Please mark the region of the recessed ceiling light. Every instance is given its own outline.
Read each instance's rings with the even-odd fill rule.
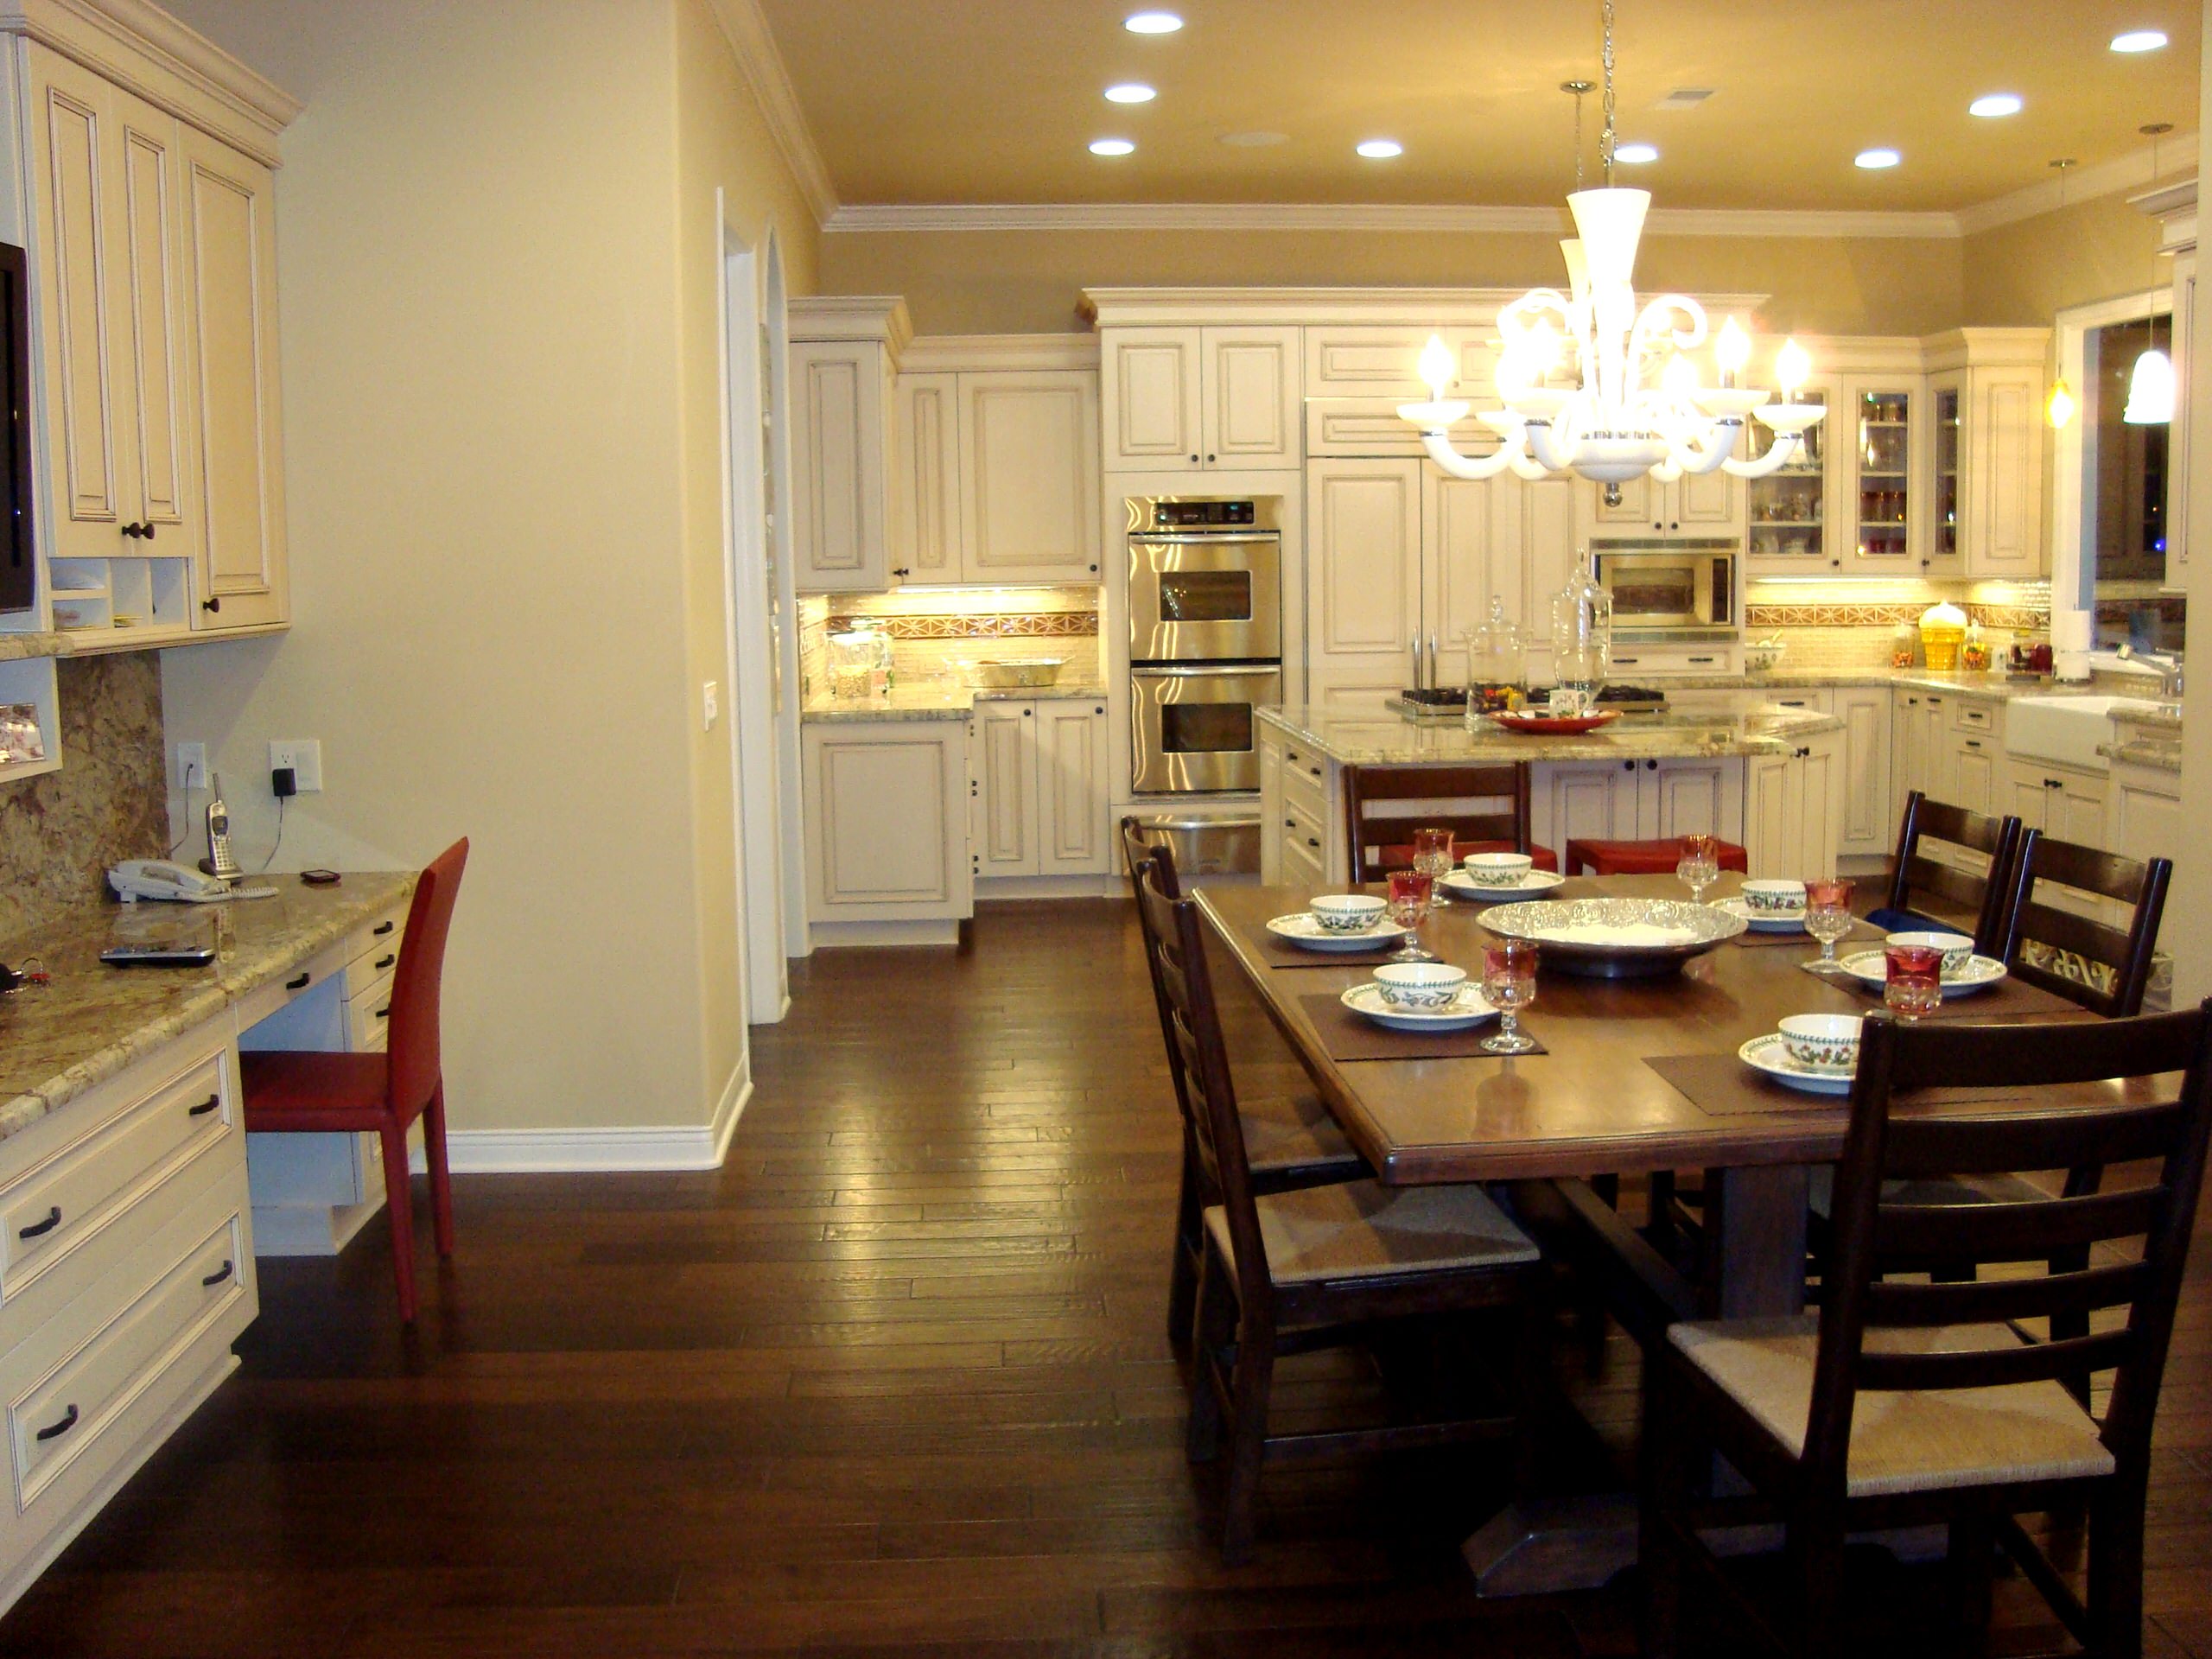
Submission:
[[[2007,117],[2018,113],[2024,106],[2023,99],[2018,95],[2010,93],[1993,93],[1977,99],[1969,105],[1969,113],[1976,117],[1989,118]]]
[[[1855,165],[1863,169],[1878,170],[1896,167],[1901,160],[1899,153],[1894,149],[1885,148],[1876,148],[1862,151],[1855,158]]]
[[[1151,10],[1139,12],[1126,18],[1124,27],[1128,31],[1141,35],[1166,35],[1176,32],[1183,28],[1183,21],[1178,15],[1165,11]]]
[[[1403,145],[1395,140],[1377,138],[1361,142],[1356,146],[1358,156],[1371,159],[1388,159],[1396,157],[1403,154]]]
[[[1632,143],[1616,146],[1614,153],[1615,161],[1624,164],[1640,165],[1654,162],[1659,158],[1659,151],[1655,145],[1646,143]]]
[[[1221,135],[1218,140],[1224,145],[1243,148],[1256,148],[1277,146],[1289,142],[1289,135],[1278,131],[1261,130],[1234,132]]]
[[[1136,146],[1132,141],[1122,138],[1102,138],[1091,142],[1089,146],[1090,152],[1096,156],[1112,157],[1125,156],[1135,152]]]
[[[1153,100],[1158,96],[1154,88],[1140,83],[1127,83],[1109,86],[1103,96],[1110,102],[1123,105],[1141,105]]]
[[[2168,44],[2168,37],[2164,32],[2154,29],[2142,29],[2122,33],[2111,40],[2110,48],[2113,51],[2126,54],[2140,54],[2161,49]]]

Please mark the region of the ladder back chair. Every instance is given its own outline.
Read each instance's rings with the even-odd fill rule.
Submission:
[[[1239,1108],[1254,1189],[1271,1192],[1357,1178],[1370,1173],[1368,1165],[1347,1141],[1321,1102],[1308,1091],[1250,1099]],[[1203,1248],[1202,1215],[1206,1205],[1220,1201],[1198,1148],[1182,1054],[1174,1035],[1171,1007],[1162,984],[1150,918],[1139,895],[1138,917],[1146,963],[1161,1026],[1166,1063],[1183,1128],[1182,1154],[1169,1287],[1168,1333],[1178,1351],[1187,1349],[1192,1338]],[[1154,868],[1162,890],[1173,899],[1182,897],[1172,849],[1147,842],[1135,817],[1125,816],[1121,823],[1122,847],[1134,889],[1141,869]]]
[[[1844,1540],[1850,1530],[1948,1522],[1968,1625],[1986,1623],[1993,1545],[2002,1544],[2081,1644],[2102,1659],[2139,1654],[2145,1510],[2152,1426],[2212,1130],[2212,1004],[2184,1013],[2090,1025],[1902,1027],[1878,1012],[1866,1020],[1835,1191],[1834,1265],[1817,1316],[1675,1324],[1647,1373],[1643,1544],[1647,1659],[1675,1654],[1683,1568],[1695,1564],[1778,1646],[1808,1655],[1840,1655]],[[1925,1177],[2113,1164],[2154,1160],[2149,1184],[2125,1190],[1973,1205],[1915,1201],[1910,1184]],[[1699,1529],[1779,1516],[1796,1617],[1776,1619],[1745,1596],[1699,1539]],[[2081,1506],[2088,1520],[2087,1598],[2078,1598],[2014,1517]],[[1885,1279],[1929,1260],[2033,1265],[2028,1275],[1954,1282]],[[1694,1487],[1699,1449],[1715,1449],[1750,1481],[1754,1499],[1700,1500]],[[2097,1421],[2065,1384],[2077,1374],[2113,1371],[2108,1410]],[[1945,1088],[1971,1091],[1955,1103],[1899,1097]],[[2070,1268],[2048,1269],[2051,1253],[2080,1251]],[[2040,1319],[2052,1333],[2040,1341],[2024,1327]],[[2095,1314],[2071,1335],[2061,1321]]]
[[[1195,904],[1168,896],[1156,860],[1139,874],[1140,902],[1147,912],[1173,1042],[1188,1089],[1197,1152],[1217,1199],[1203,1211],[1204,1252],[1187,1451],[1194,1463],[1216,1459],[1226,1427],[1229,1456],[1223,1535],[1224,1557],[1233,1564],[1249,1554],[1258,1480],[1266,1459],[1523,1437],[1531,1404],[1543,1396],[1538,1379],[1546,1269],[1535,1245],[1478,1185],[1388,1188],[1370,1179],[1265,1195],[1254,1184]],[[1501,1310],[1515,1321],[1514,1360],[1497,1405],[1477,1418],[1427,1418],[1369,1427],[1271,1435],[1268,1421],[1274,1363],[1281,1355],[1352,1344],[1383,1321],[1407,1328],[1484,1310]]]
[[[1923,930],[1971,931],[1979,954],[2001,957],[2009,919],[2012,875],[2023,828],[2018,817],[1996,817],[1929,798],[1920,791],[1910,792],[1901,820],[1890,887],[1883,906],[1869,914],[1871,923],[1889,931]],[[1927,856],[1921,843],[1932,839],[1988,858],[1987,872],[1980,874]],[[1927,895],[1974,915],[1971,928],[1944,921],[1915,906],[1916,895]]]
[[[2021,842],[2006,908],[2009,924],[2000,952],[2013,975],[2107,1017],[2131,1017],[2139,1013],[2152,970],[2155,949],[2173,865],[2166,857],[2139,861],[2052,838],[2031,829]],[[2127,912],[2125,927],[2056,906],[2037,897],[2037,883],[2048,882],[2111,901]],[[2065,971],[2069,959],[2082,965],[2079,974]]]
[[[1421,826],[1451,830],[1455,859],[1480,852],[1519,852],[1529,855],[1535,868],[1556,872],[1559,861],[1553,851],[1530,842],[1530,774],[1527,764],[1443,768],[1421,766],[1353,766],[1344,768],[1344,814],[1349,843],[1348,868],[1354,882],[1371,882],[1413,865],[1413,830]],[[1415,816],[1381,811],[1384,806],[1432,802],[1445,804]]]

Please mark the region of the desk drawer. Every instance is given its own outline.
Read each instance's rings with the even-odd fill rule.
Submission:
[[[1302,861],[1302,866],[1311,866],[1314,880],[1321,880],[1328,861],[1325,821],[1304,809],[1297,800],[1286,795],[1284,820],[1281,831],[1285,853]]]
[[[86,1136],[35,1167],[0,1192],[0,1306],[12,1306],[35,1278],[61,1260],[178,1169],[233,1134],[238,1125],[236,1095],[226,1051],[207,1056],[138,1102],[110,1116]]]
[[[1294,746],[1285,749],[1282,771],[1282,790],[1287,801],[1308,817],[1325,824],[1328,816],[1325,788],[1326,760],[1304,746]]]
[[[359,997],[377,981],[388,979],[396,969],[400,947],[397,938],[379,943],[353,958],[345,969],[343,995],[349,999]]]
[[[236,1208],[117,1317],[21,1395],[12,1392],[8,1419],[18,1513],[29,1513],[40,1497],[79,1457],[95,1456],[103,1437],[194,1339],[245,1296],[250,1261],[242,1210]]]
[[[389,1014],[394,984],[394,977],[389,974],[363,987],[357,995],[350,991],[345,1003],[348,1052],[360,1052],[382,1046],[381,1034],[389,1029]]]
[[[1999,711],[1993,705],[1985,702],[1962,700],[1957,702],[1953,718],[1954,728],[1958,731],[1986,734],[1993,733],[1999,722]]]

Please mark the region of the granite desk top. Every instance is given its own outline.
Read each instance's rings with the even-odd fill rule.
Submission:
[[[2113,762],[2179,774],[2183,769],[2182,747],[2177,739],[2142,738],[2097,745],[2097,753]]]
[[[1030,688],[980,688],[928,682],[895,687],[886,697],[836,698],[819,691],[802,704],[801,719],[804,723],[844,722],[891,722],[970,719],[976,703],[982,702],[1104,699],[1105,687],[1090,681],[1064,681],[1052,685]]]
[[[1694,715],[1683,714],[1630,715],[1586,735],[1550,737],[1510,733],[1493,728],[1470,731],[1462,721],[1416,721],[1394,714],[1344,713],[1293,705],[1260,709],[1257,717],[1343,765],[1498,763],[1510,761],[1578,762],[1789,754],[1808,738],[1843,729],[1840,719],[1815,713]]]
[[[0,941],[0,958],[18,968],[35,956],[52,981],[0,997],[0,1140],[124,1070],[130,1064],[283,976],[364,923],[410,899],[416,877],[410,873],[347,874],[338,887],[308,887],[293,876],[269,876],[276,897],[204,905],[91,903],[50,925]],[[100,963],[98,953],[117,943],[168,942],[215,943],[219,958],[206,968],[117,969]]]

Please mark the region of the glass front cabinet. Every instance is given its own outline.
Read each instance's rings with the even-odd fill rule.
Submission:
[[[1843,571],[1862,574],[1921,575],[1919,538],[1915,532],[1915,448],[1923,397],[1916,377],[1847,378],[1840,409],[1829,417],[1841,425],[1829,442],[1844,449],[1843,519],[1839,516]]]
[[[1776,474],[1746,482],[1746,570],[1751,575],[1818,575],[1841,569],[1843,549],[1834,544],[1828,527],[1833,505],[1845,498],[1838,482],[1831,425],[1840,401],[1839,380],[1809,381],[1797,394],[1799,401],[1826,406],[1831,414],[1808,432],[1802,454]],[[1770,434],[1753,419],[1746,448],[1749,459],[1762,458],[1770,449]]]

